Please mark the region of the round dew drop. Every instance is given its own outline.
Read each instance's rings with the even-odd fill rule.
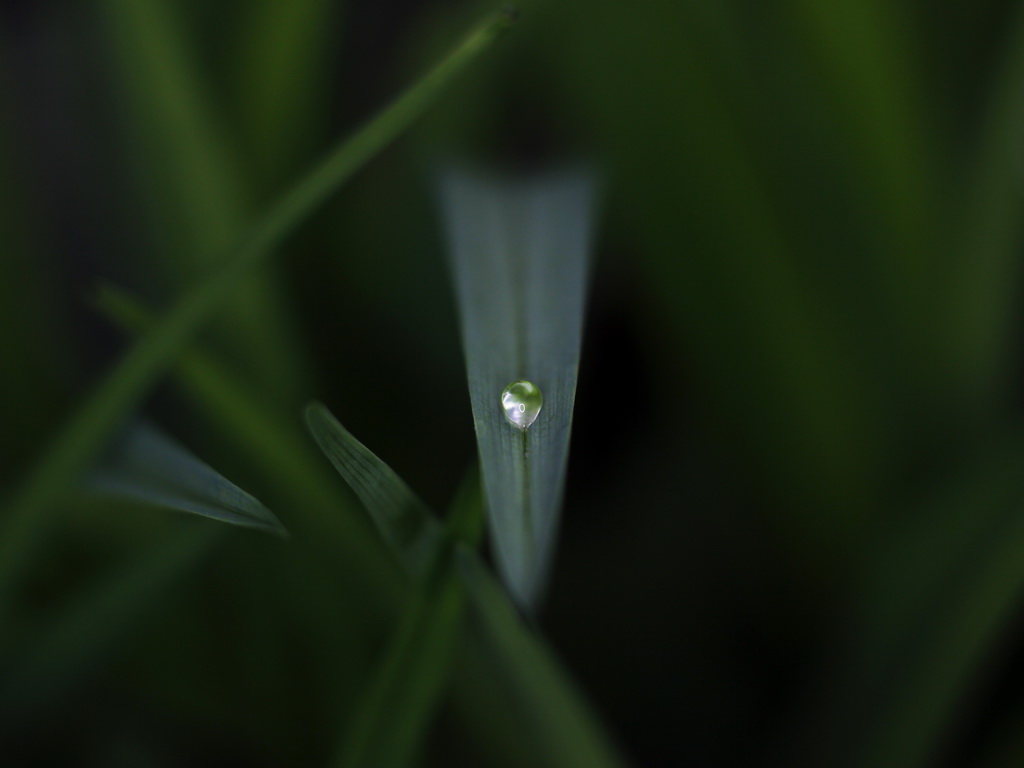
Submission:
[[[510,383],[501,393],[501,404],[507,419],[516,427],[522,430],[529,428],[535,421],[542,407],[543,399],[539,388],[529,381],[521,380]]]

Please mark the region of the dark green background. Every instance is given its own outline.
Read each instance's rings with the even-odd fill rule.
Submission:
[[[444,162],[469,158],[517,173],[582,160],[603,188],[560,549],[540,626],[627,754],[640,766],[1024,766],[1024,707],[1019,598],[1024,589],[1024,443],[1020,415],[1020,226],[1024,200],[1024,6],[992,0],[569,1],[525,4],[520,22],[409,134],[373,162],[288,242],[260,286],[247,285],[203,335],[201,346],[247,383],[267,409],[299,429],[301,404],[318,397],[436,509],[445,509],[476,451],[433,177]],[[162,308],[338,136],[352,130],[441,54],[486,7],[443,2],[188,0],[3,1],[0,19],[0,499],[7,495],[128,341],[89,300],[103,278]],[[128,615],[102,613],[103,642],[93,647],[73,634],[21,687],[0,685],[0,764],[109,766],[322,765],[332,754],[401,607],[404,585],[353,499],[334,538],[309,525],[303,497],[251,462],[225,424],[167,377],[143,411],[202,459],[265,502],[294,533],[289,542],[228,529],[216,548],[150,588],[143,568],[165,541],[214,524],[69,492],[0,640],[0,680],[11,680],[69,605],[103,578],[146,595]],[[485,697],[475,715],[448,701],[424,754],[423,765],[537,765],[512,713]]]

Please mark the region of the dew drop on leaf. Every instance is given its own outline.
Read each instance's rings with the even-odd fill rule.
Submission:
[[[501,393],[501,404],[507,419],[519,429],[524,430],[531,426],[536,419],[542,407],[543,399],[539,388],[529,381],[521,380],[510,383]]]

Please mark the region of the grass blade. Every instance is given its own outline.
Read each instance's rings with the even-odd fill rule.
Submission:
[[[199,515],[231,524],[286,536],[287,531],[274,514],[255,498],[222,476],[150,425],[136,424],[116,443],[107,461],[87,477],[87,487],[102,493],[133,499],[158,506]]]
[[[156,252],[166,247],[170,274],[177,284],[188,284],[205,270],[241,232],[252,211],[250,187],[213,95],[206,87],[197,56],[181,28],[181,5],[163,0],[105,0],[99,4],[116,57],[133,129],[138,132],[144,155],[145,188],[154,192],[152,203],[162,220],[161,238],[152,245]],[[247,371],[259,378],[265,387],[294,400],[302,390],[303,368],[298,357],[280,285],[265,268],[240,285],[217,324],[223,340],[246,364]]]
[[[318,445],[334,466],[363,502],[382,536],[409,572],[415,576],[424,576],[430,567],[440,541],[441,529],[428,509],[393,470],[351,435],[322,403],[312,403],[306,409],[306,423]]]
[[[474,61],[511,23],[511,16],[503,13],[490,17],[473,31],[444,60],[355,135],[344,142],[273,207],[223,263],[177,302],[165,318],[121,361],[56,438],[16,492],[0,524],[0,617],[5,613],[16,580],[34,546],[48,512],[87,467],[94,455],[156,380],[193,333],[221,306],[237,284],[269,259],[277,245],[323,203],[338,187],[408,127],[458,73]]]
[[[518,182],[501,181],[452,172],[442,179],[442,194],[461,321],[470,392],[488,511],[488,523],[502,577],[520,605],[533,607],[542,591],[553,553],[566,467],[580,350],[594,188],[593,180],[585,173],[571,172]],[[507,422],[498,401],[505,386],[518,379],[533,382],[542,392],[543,406],[534,424],[521,431]]]
[[[1024,101],[1019,97],[1024,84],[1024,6],[1014,6],[1007,21],[1009,29],[999,71],[995,73],[988,111],[983,124],[971,178],[963,186],[965,195],[957,201],[957,217],[952,219],[959,228],[955,260],[947,274],[953,309],[949,316],[954,344],[953,374],[961,379],[955,383],[974,397],[971,404],[993,414],[993,406],[1008,404],[1013,383],[1006,370],[1006,361],[1012,359],[1013,323],[1019,260],[1021,210],[1024,205],[1024,172],[1019,161],[1019,138],[1024,131]]]
[[[452,565],[450,548],[446,548],[446,553],[439,571],[419,589],[386,650],[380,666],[376,671],[367,694],[352,723],[337,765],[343,768],[402,768],[411,764],[435,711],[446,684],[463,611],[464,595]]]
[[[232,440],[239,455],[244,456],[266,481],[267,487],[282,504],[289,503],[290,527],[297,539],[316,538],[343,555],[345,562],[359,574],[365,593],[373,592],[375,601],[383,599],[371,574],[380,573],[381,557],[368,544],[375,534],[350,495],[346,494],[333,471],[322,463],[319,450],[310,443],[307,432],[292,414],[283,412],[257,392],[253,380],[237,375],[220,361],[191,345],[180,352],[174,369],[185,392],[221,433]],[[130,295],[109,284],[101,284],[94,300],[98,308],[124,330],[136,334],[145,333],[155,322],[153,314]]]
[[[445,689],[462,619],[465,595],[456,570],[454,554],[458,542],[476,543],[483,521],[478,475],[474,468],[460,487],[447,519],[444,534],[434,553],[433,564],[425,578],[419,582],[413,600],[390,643],[372,681],[364,701],[347,734],[338,764],[344,768],[398,768],[411,764]]]
[[[543,642],[526,629],[517,613],[478,558],[467,550],[460,550],[457,555],[461,577],[472,606],[471,638],[474,651],[482,653],[489,682],[501,687],[502,706],[523,714],[525,731],[519,740],[536,747],[537,752],[530,764],[562,768],[613,768],[625,765],[585,702]]]
[[[330,80],[331,65],[338,50],[344,12],[340,4],[326,0],[293,0],[287,3],[251,3],[246,5],[247,23],[239,27],[234,59],[237,63],[234,81],[238,97],[238,125],[248,144],[247,163],[256,173],[260,186],[272,189],[295,162],[305,160],[304,154],[325,125],[331,105],[322,96]]]
[[[587,708],[553,658],[524,627],[502,590],[496,586],[472,548],[458,542],[473,543],[479,528],[479,496],[474,493],[475,476],[470,474],[459,493],[443,532],[396,474],[349,435],[321,404],[313,404],[306,415],[313,433],[336,467],[366,503],[384,535],[393,544],[410,529],[432,528],[420,519],[423,514],[433,526],[431,533],[413,538],[404,558],[419,563],[417,594],[396,635],[372,685],[367,703],[348,735],[340,766],[402,765],[423,732],[444,679],[439,672],[444,671],[461,613],[464,590],[479,617],[479,633],[473,637],[478,654],[488,660],[487,679],[497,670],[531,717],[530,725],[553,766],[600,768],[621,765]],[[397,741],[389,745],[389,728],[394,726]]]
[[[936,492],[935,497],[891,533],[885,546],[874,549],[856,592],[862,605],[856,619],[855,647],[841,665],[841,684],[834,687],[838,701],[833,718],[841,738],[826,736],[824,747],[829,753],[824,762],[868,768],[879,766],[923,767],[940,752],[965,693],[982,669],[1024,596],[1024,517],[1019,513],[1024,502],[1024,441],[1007,444]]]

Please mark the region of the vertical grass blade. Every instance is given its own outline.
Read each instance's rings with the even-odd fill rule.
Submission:
[[[96,491],[210,518],[231,524],[285,536],[288,532],[273,513],[255,498],[205,464],[152,426],[144,423],[131,425],[113,449],[105,462],[87,477],[87,487]]]
[[[138,135],[143,157],[142,169],[163,229],[154,251],[167,247],[168,272],[177,285],[190,283],[239,236],[252,213],[251,183],[224,125],[224,116],[200,69],[198,51],[192,49],[181,25],[181,5],[165,0],[104,0],[100,4],[129,109],[131,127]],[[278,281],[268,266],[240,285],[218,324],[222,339],[265,387],[293,400],[300,396],[304,375]]]
[[[1006,361],[1012,359],[1016,289],[1020,275],[1019,257],[1021,213],[1024,208],[1024,174],[1019,155],[1020,137],[1024,131],[1024,100],[1020,96],[1024,83],[1024,6],[1009,7],[1008,31],[998,70],[994,74],[988,106],[981,128],[976,157],[952,222],[961,229],[954,233],[956,248],[948,277],[951,294],[950,330],[954,345],[953,372],[960,377],[958,384],[974,398],[971,404],[991,414],[993,406],[1007,404],[1013,382],[1007,374]]]
[[[542,591],[554,549],[568,450],[580,350],[594,192],[593,180],[583,172],[567,172],[520,181],[491,179],[452,171],[442,178],[441,189],[485,493],[489,528],[501,574],[509,590],[523,607],[533,607]],[[540,388],[544,404],[533,426],[521,431],[506,420],[499,399],[504,387],[517,380],[528,380]]]
[[[836,711],[830,714],[837,733],[823,737],[824,763],[861,768],[892,766],[919,768],[929,765],[949,741],[958,709],[968,701],[965,695],[987,668],[1024,597],[1024,474],[1024,441],[1018,436],[1000,443],[975,466],[969,466],[942,485],[913,515],[906,516],[872,549],[855,590],[859,604],[850,638],[852,647],[841,661],[838,684],[831,686],[836,698]]]
[[[440,541],[441,529],[426,506],[422,503],[395,472],[348,432],[323,404],[311,403],[306,410],[306,423],[318,445],[337,470],[363,502],[382,536],[395,554],[413,576],[422,576],[427,573]]]
[[[450,81],[475,60],[512,23],[511,15],[499,12],[477,27],[439,64],[360,131],[343,142],[293,188],[257,223],[231,254],[204,279],[182,297],[162,321],[127,354],[59,434],[14,495],[0,523],[0,617],[7,609],[13,587],[40,533],[47,514],[88,465],[91,459],[153,384],[194,332],[221,307],[239,282],[269,259],[282,240],[326,201],[335,190],[408,127],[428,107]]]

